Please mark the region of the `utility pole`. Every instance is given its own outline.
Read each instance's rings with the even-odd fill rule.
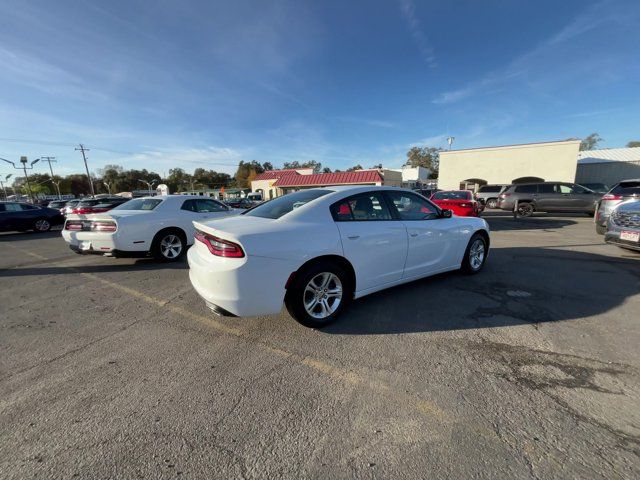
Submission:
[[[56,163],[58,162],[54,159],[57,157],[43,156],[42,155],[41,160],[48,162],[50,169],[52,184],[53,182],[56,187],[58,197],[59,201],[61,199],[61,195],[60,190],[58,185],[59,184],[54,181],[54,174],[52,169],[51,162]]]
[[[89,182],[92,197],[95,197],[95,193],[93,184],[89,171],[87,163],[87,159],[85,153],[86,152],[91,150],[85,148],[82,144],[78,144],[80,148],[75,148],[76,151],[81,151],[83,158],[85,166],[86,172]]]
[[[4,181],[2,180],[0,180],[0,186],[2,189],[4,194],[4,198],[6,202],[8,197],[7,195],[6,186],[5,188],[4,182],[7,182],[8,180],[12,175],[13,174],[7,174],[4,179]]]

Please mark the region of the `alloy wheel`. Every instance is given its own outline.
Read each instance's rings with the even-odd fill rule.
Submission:
[[[472,244],[469,251],[469,264],[474,271],[479,270],[483,264],[485,256],[485,244],[483,240],[478,237]]]
[[[50,222],[45,219],[40,219],[35,222],[35,229],[38,231],[44,232],[48,231],[51,227]]]
[[[323,319],[328,317],[334,313],[338,308],[342,300],[343,292],[343,288],[342,283],[337,275],[329,272],[323,272],[313,277],[306,286],[303,293],[303,302],[306,312],[312,317],[318,319]]]
[[[165,258],[170,259],[175,259],[182,253],[183,245],[181,239],[177,235],[171,234],[163,238],[160,244],[160,249],[161,253]]]
[[[518,205],[518,213],[520,216],[527,217],[532,215],[533,213],[533,209],[532,205],[528,204]]]
[[[492,199],[488,201],[487,202],[487,208],[493,209],[497,208],[497,201],[493,199]]]

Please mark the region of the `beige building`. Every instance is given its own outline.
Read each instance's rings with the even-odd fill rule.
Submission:
[[[475,189],[484,184],[510,184],[529,180],[534,181],[552,181],[575,182],[577,163],[580,140],[560,141],[513,145],[446,151],[440,152],[440,166],[438,182],[438,188],[446,190],[451,189]]]

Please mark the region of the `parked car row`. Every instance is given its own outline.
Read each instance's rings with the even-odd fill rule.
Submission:
[[[45,232],[50,230],[52,226],[60,225],[64,222],[64,218],[58,209],[53,208],[43,207],[23,202],[0,202],[0,231],[24,231],[33,230],[37,232]]]

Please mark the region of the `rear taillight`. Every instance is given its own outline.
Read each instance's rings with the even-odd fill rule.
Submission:
[[[83,223],[82,221],[78,221],[68,220],[65,225],[65,230],[74,231],[81,231],[83,228]]]
[[[607,194],[602,197],[602,201],[613,201],[622,200],[624,196],[620,195],[611,194]]]
[[[117,226],[115,222],[109,221],[92,221],[91,224],[91,231],[111,232],[115,232],[117,230]]]
[[[510,193],[503,193],[498,196],[503,199],[511,195]]]
[[[221,257],[241,258],[245,256],[244,252],[239,244],[221,239],[212,235],[207,234],[196,229],[195,239],[206,245],[211,254]]]

